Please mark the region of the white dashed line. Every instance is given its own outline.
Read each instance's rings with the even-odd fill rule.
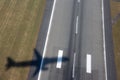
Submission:
[[[78,21],[79,17],[77,15],[76,22],[76,30],[75,32],[77,35],[78,31]]]
[[[75,64],[76,60],[75,62],[76,57],[76,53],[74,53],[73,65],[72,77],[73,78],[74,78],[75,72]]]
[[[80,3],[80,0],[78,0],[78,3]]]

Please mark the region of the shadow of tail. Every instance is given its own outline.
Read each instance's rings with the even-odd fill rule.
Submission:
[[[12,59],[8,57],[7,59],[6,70],[10,69],[14,64],[15,66],[15,61]]]

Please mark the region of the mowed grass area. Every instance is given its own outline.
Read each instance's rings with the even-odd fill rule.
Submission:
[[[115,25],[114,23],[112,27],[113,29],[113,36],[114,48],[115,60],[117,72],[117,80],[120,80],[120,18],[116,21]],[[120,0],[111,0],[111,14],[113,20],[118,14],[119,16],[120,13]],[[118,3],[118,1],[119,1],[119,2]]]
[[[26,80],[28,76],[28,73],[30,68],[28,67],[24,67],[16,68],[18,67],[12,68],[11,68],[8,70],[7,71],[5,66],[7,62],[7,57],[10,57],[16,61],[26,61],[31,60],[33,55],[33,51],[35,47],[38,34],[40,27],[41,22],[44,11],[46,0],[0,0],[0,80]]]

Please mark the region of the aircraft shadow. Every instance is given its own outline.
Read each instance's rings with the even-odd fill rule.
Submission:
[[[27,67],[31,66],[29,67],[35,66],[36,68],[35,72],[33,73],[33,77],[34,76],[39,72],[42,59],[42,57],[40,53],[35,49],[34,50],[34,54],[36,58],[32,60],[28,61],[25,61],[17,62],[12,59],[13,58],[7,57],[7,64],[4,66],[6,66],[6,70],[8,70],[12,67]],[[56,63],[57,61],[57,57],[53,57],[51,58],[45,57],[44,60],[41,70],[45,70],[49,69],[45,66],[48,64]],[[62,57],[62,62],[65,62],[69,60],[67,57]]]

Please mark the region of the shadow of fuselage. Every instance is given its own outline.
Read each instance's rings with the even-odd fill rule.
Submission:
[[[22,67],[35,66],[36,68],[36,69],[33,75],[34,76],[39,72],[42,59],[42,57],[39,52],[35,49],[34,52],[36,59],[34,59],[30,61],[25,61],[17,62],[12,59],[13,58],[8,57],[7,60],[7,64],[4,66],[6,66],[6,70],[10,69],[12,67]],[[41,70],[46,70],[49,69],[45,66],[48,64],[56,63],[57,61],[57,57],[49,58],[45,57],[47,58],[44,58],[44,62],[43,62]],[[70,60],[66,57],[62,57],[62,62],[63,62]]]

